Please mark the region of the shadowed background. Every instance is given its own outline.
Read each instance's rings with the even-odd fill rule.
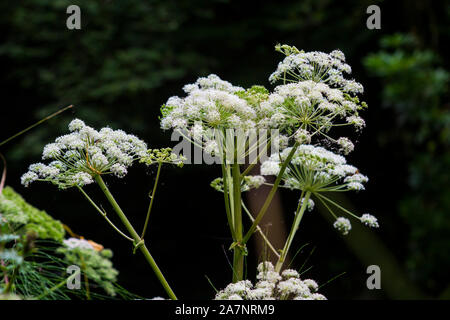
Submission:
[[[366,87],[363,97],[370,107],[363,115],[367,123],[349,160],[370,178],[366,191],[347,195],[343,200],[360,214],[370,212],[379,218],[381,228],[374,233],[354,225],[354,232],[344,239],[336,233],[320,207],[305,216],[293,248],[307,244],[294,260],[291,267],[307,269],[303,277],[316,279],[321,284],[344,272],[342,276],[320,289],[330,299],[450,297],[450,211],[449,181],[450,147],[448,85],[448,44],[450,5],[444,1],[338,1],[324,0],[243,2],[222,0],[206,1],[99,1],[26,0],[0,3],[0,57],[2,98],[0,122],[0,140],[64,106],[74,104],[74,110],[50,121],[1,149],[8,161],[7,183],[34,205],[70,226],[74,232],[114,250],[114,265],[120,272],[119,283],[132,292],[148,297],[165,294],[141,255],[132,255],[130,245],[114,232],[76,190],[59,191],[52,185],[36,184],[27,189],[20,185],[20,177],[31,163],[39,161],[43,146],[65,132],[69,121],[76,116],[97,129],[108,125],[137,135],[154,148],[172,146],[169,133],[159,128],[159,108],[171,95],[182,95],[182,86],[210,73],[243,87],[259,84],[272,88],[267,79],[283,56],[273,50],[275,43],[286,43],[308,51],[342,49],[353,69],[352,76]],[[223,288],[231,279],[228,247],[231,243],[221,196],[208,185],[221,172],[218,166],[187,165],[183,169],[164,167],[146,242],[178,296],[184,298],[212,298],[215,292],[205,276],[218,288]],[[143,225],[155,171],[136,164],[124,180],[107,179],[112,192],[135,225]],[[270,226],[263,222],[263,228],[271,236],[280,236],[283,226],[291,223],[298,195],[288,191],[279,192],[272,212],[275,222]],[[367,290],[366,285],[366,267],[371,264],[381,265],[382,290]],[[66,9],[72,3],[81,7],[82,30],[66,30]],[[381,7],[381,30],[368,30],[366,8],[373,3]],[[250,246],[248,275],[253,280],[256,265],[261,256],[254,241]],[[86,189],[109,210],[107,203],[94,185]],[[264,189],[247,196],[253,208],[257,207]]]

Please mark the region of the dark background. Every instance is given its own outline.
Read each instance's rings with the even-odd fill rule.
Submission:
[[[114,264],[120,272],[119,283],[132,292],[148,297],[165,294],[141,255],[132,256],[130,245],[114,233],[76,190],[59,191],[52,185],[36,184],[27,189],[20,185],[20,177],[31,163],[39,161],[43,146],[65,132],[68,121],[77,116],[98,129],[108,125],[138,135],[153,148],[171,146],[170,134],[159,129],[159,108],[171,95],[182,95],[182,86],[210,73],[243,87],[259,84],[272,88],[267,79],[282,57],[272,49],[276,43],[295,45],[298,49],[327,51],[342,49],[353,69],[353,76],[366,87],[363,98],[370,107],[363,115],[367,124],[349,161],[370,177],[366,191],[349,195],[344,200],[360,213],[370,212],[380,219],[381,228],[374,233],[364,230],[343,240],[317,210],[304,218],[295,246],[309,244],[295,259],[293,266],[299,268],[306,261],[306,267],[313,267],[303,276],[315,279],[322,284],[345,271],[342,276],[322,288],[321,292],[331,299],[389,298],[450,298],[450,237],[449,154],[448,47],[450,5],[445,1],[342,1],[320,0],[288,1],[186,1],[103,1],[25,0],[0,3],[0,57],[2,101],[0,108],[0,139],[6,138],[61,107],[74,104],[74,110],[51,120],[1,149],[8,161],[8,183],[30,202],[71,227],[74,232],[114,250]],[[227,248],[230,244],[222,197],[208,185],[220,172],[220,167],[189,165],[182,169],[165,167],[146,242],[178,296],[187,299],[213,297],[214,291],[205,276],[218,288],[223,288],[231,279]],[[143,223],[155,172],[137,164],[123,181],[111,178],[108,182],[119,203],[136,226]],[[370,264],[381,265],[383,290],[367,290],[366,285],[366,267]],[[71,3],[81,6],[82,30],[66,29],[66,9]],[[373,3],[381,7],[381,30],[368,30],[366,8]],[[286,221],[290,221],[297,195],[285,191],[281,195]],[[253,278],[258,257],[250,246],[249,279]],[[86,190],[108,208],[95,185]]]

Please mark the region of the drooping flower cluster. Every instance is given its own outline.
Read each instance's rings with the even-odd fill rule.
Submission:
[[[35,181],[48,181],[63,189],[75,186],[82,186],[93,183],[95,175],[113,174],[122,179],[127,173],[127,168],[131,166],[134,161],[146,155],[147,144],[135,136],[128,134],[121,130],[114,130],[107,127],[98,131],[88,126],[82,120],[76,119],[69,124],[70,133],[57,138],[54,143],[49,144],[44,147],[42,160],[52,160],[49,164],[37,163],[30,165],[29,171],[22,176],[21,183],[26,186]]]
[[[254,285],[248,280],[244,280],[234,283],[229,284],[226,288],[218,292],[215,297],[216,300],[326,300],[326,297],[318,293],[318,284],[313,280],[309,279],[301,280],[298,272],[291,269],[286,269],[280,274],[274,271],[273,265],[269,262],[261,262],[258,267],[257,283]]]

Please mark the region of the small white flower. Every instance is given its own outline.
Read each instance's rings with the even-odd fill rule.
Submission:
[[[376,217],[372,215],[365,213],[367,214],[363,214],[360,218],[361,222],[367,226],[374,228],[378,228],[379,226],[378,222]]]
[[[303,144],[309,144],[311,141],[311,136],[308,131],[303,129],[299,129],[295,134],[295,139],[298,143]]]
[[[274,267],[272,263],[268,261],[263,261],[265,262],[261,262],[257,267],[258,272],[273,271],[274,271]]]
[[[87,240],[74,238],[73,237],[62,241],[64,244],[67,247],[72,250],[77,248],[82,249],[94,250],[94,248]]]
[[[340,150],[346,155],[353,151],[354,149],[354,145],[349,139],[345,137],[342,137],[337,140],[337,144],[342,148]]]
[[[75,185],[82,187],[86,185],[90,184],[94,182],[91,175],[87,173],[83,172],[78,172],[80,173],[77,173],[71,177],[71,182]]]
[[[22,175],[21,180],[22,185],[23,185],[26,187],[28,187],[30,184],[38,179],[38,175],[34,172],[29,171],[29,172],[26,173]]]
[[[57,143],[53,143],[46,145],[44,148],[42,158],[43,160],[47,159],[51,159],[56,157],[60,155],[61,153],[61,145]]]
[[[363,190],[365,189],[363,184],[358,182],[351,182],[347,184],[348,189],[351,190],[357,190],[355,191]]]
[[[312,292],[316,292],[318,290],[319,286],[318,286],[317,282],[311,279],[307,279],[303,280],[303,283],[306,284],[311,291]]]
[[[119,178],[122,178],[126,176],[127,172],[127,171],[126,167],[118,163],[117,163],[113,165],[112,164],[110,171],[114,174]]]
[[[309,212],[310,212],[314,209],[315,205],[314,201],[312,199],[308,199],[308,201],[306,207]],[[306,198],[301,198],[303,199],[300,199],[302,205],[303,205],[304,199]]]
[[[266,161],[262,163],[260,170],[261,175],[278,175],[280,168],[279,162],[271,161]]]
[[[282,272],[282,276],[284,279],[295,278],[299,278],[299,274],[296,270],[290,269],[286,269]]]
[[[351,225],[350,221],[346,218],[342,217],[340,217],[334,222],[333,226],[344,235],[347,235],[351,229]]]
[[[311,295],[311,299],[314,300],[327,300],[327,298],[323,295],[318,293],[314,293]]]
[[[253,188],[258,188],[263,184],[265,183],[265,179],[263,176],[259,175],[254,175],[256,176],[247,176],[245,177],[245,181],[247,185],[250,189]]]
[[[76,131],[80,131],[84,126],[85,128],[85,123],[81,120],[79,119],[75,119],[71,121],[68,127],[71,132]]]
[[[365,122],[361,117],[357,116],[350,116],[346,118],[347,123],[354,125],[358,130],[359,130],[365,127]]]

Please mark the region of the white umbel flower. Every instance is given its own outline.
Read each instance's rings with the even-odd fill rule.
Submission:
[[[298,272],[291,269],[284,270],[281,275],[275,271],[271,262],[265,261],[258,265],[258,270],[257,281],[253,287],[251,281],[245,280],[230,284],[216,294],[215,300],[327,300],[323,295],[317,293],[318,287],[317,283],[313,280],[309,279],[305,280],[301,280]]]
[[[48,165],[41,163],[34,164],[29,167],[29,171],[22,176],[21,181],[23,185],[27,186],[34,181],[48,181],[63,189],[76,186],[81,187],[93,183],[95,175],[114,174],[118,177],[124,177],[127,173],[127,168],[132,165],[134,161],[146,155],[147,145],[135,136],[128,134],[121,130],[114,130],[110,128],[104,128],[98,131],[88,126],[81,120],[75,119],[69,125],[70,133],[57,138],[54,142],[45,146],[43,152],[43,159],[57,159]]]
[[[350,221],[346,218],[342,217],[338,217],[340,218],[337,218],[333,225],[334,227],[344,235],[347,235],[351,229],[351,225]]]
[[[376,217],[370,214],[366,214],[368,213],[364,214],[360,217],[361,222],[365,225],[374,228],[378,228],[379,226],[378,222]]]

